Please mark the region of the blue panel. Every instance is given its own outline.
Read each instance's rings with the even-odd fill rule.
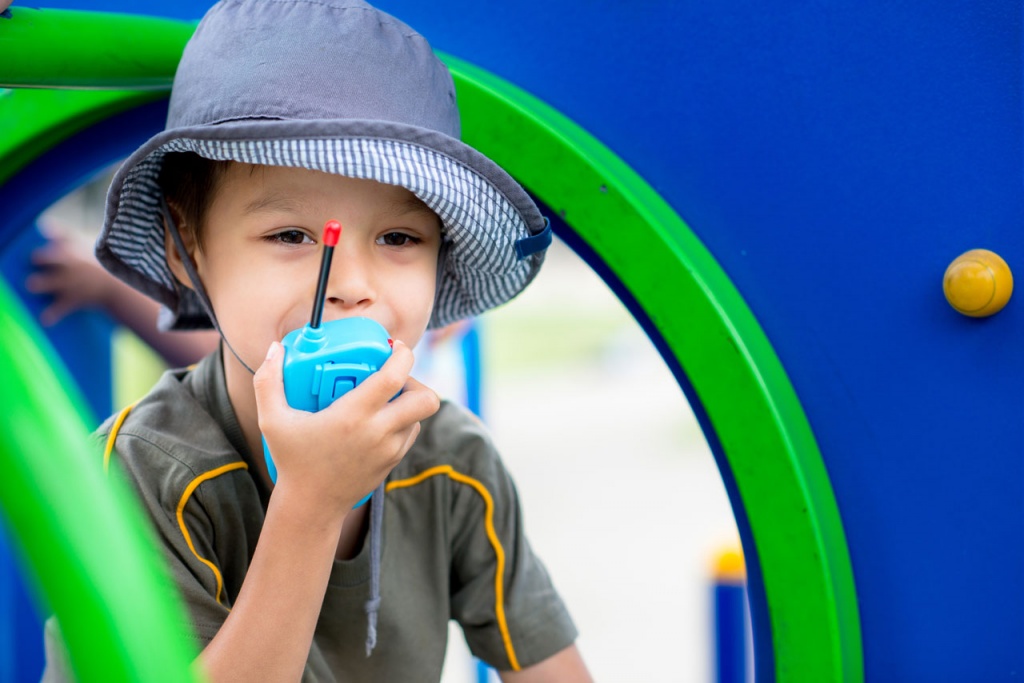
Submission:
[[[16,633],[25,626],[18,618],[17,599],[16,593],[22,588],[16,572],[16,563],[4,533],[0,541],[0,680],[15,681],[18,662],[18,649],[16,645]],[[41,626],[38,622],[28,625],[37,635],[41,635]]]
[[[747,653],[746,592],[743,583],[716,582],[711,589],[714,608],[714,645],[715,679],[716,683],[747,683]]]

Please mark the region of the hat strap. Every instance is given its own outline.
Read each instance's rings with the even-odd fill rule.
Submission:
[[[547,249],[551,244],[553,235],[550,221],[546,216],[544,217],[545,224],[543,229],[539,232],[523,238],[516,240],[514,247],[519,261],[522,260],[536,253]]]
[[[252,374],[256,373],[239,355],[234,349],[224,334],[214,313],[212,305],[176,225],[170,213],[165,197],[160,193],[159,198],[161,213],[186,271],[192,283],[195,292],[205,312],[224,343],[242,366]]]

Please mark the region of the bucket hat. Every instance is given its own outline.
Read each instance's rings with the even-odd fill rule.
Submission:
[[[494,162],[459,140],[460,125],[453,80],[424,38],[400,21],[360,0],[221,0],[205,15],[185,49],[173,84],[165,130],[144,143],[116,172],[108,193],[104,226],[96,245],[96,257],[109,271],[165,305],[160,326],[169,330],[213,327],[204,302],[194,290],[178,285],[165,259],[162,191],[157,182],[164,157],[171,152],[193,152],[208,159],[305,168],[406,187],[439,216],[443,226],[438,285],[430,327],[435,328],[486,311],[514,297],[536,276],[551,238],[550,226],[526,191]]]

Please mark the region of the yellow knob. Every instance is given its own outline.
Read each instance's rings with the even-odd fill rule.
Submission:
[[[984,249],[974,249],[961,254],[950,264],[945,273],[943,287],[946,298],[952,307],[962,314],[973,317],[987,317],[999,312],[1007,303],[1012,293],[1013,281],[1011,272],[1005,261],[995,253]]]
[[[737,582],[742,583],[746,578],[746,574],[744,558],[741,549],[734,549],[730,548],[719,553],[715,559],[714,570],[714,576],[717,581],[725,583]]]

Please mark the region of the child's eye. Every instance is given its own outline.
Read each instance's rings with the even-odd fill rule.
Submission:
[[[383,246],[392,246],[399,247],[412,245],[421,243],[420,239],[408,234],[399,232],[389,232],[377,238],[376,243]]]
[[[290,245],[313,244],[313,240],[303,231],[295,229],[288,229],[273,234],[266,237],[268,241]]]

